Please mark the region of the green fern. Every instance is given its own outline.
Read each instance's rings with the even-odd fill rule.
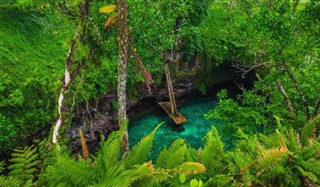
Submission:
[[[130,171],[131,185],[136,187],[155,186],[159,186],[161,182],[162,182],[168,179],[169,175],[168,171],[164,170],[160,168],[155,168],[151,161],[149,163],[145,163],[141,165],[137,165]]]
[[[319,146],[320,148],[320,142],[317,142],[313,140],[314,141],[310,141],[308,146],[304,146],[300,152],[299,153],[303,159],[303,160],[307,160],[311,158],[319,158],[320,156],[320,151]]]
[[[71,186],[86,186],[92,184],[95,180],[95,179],[99,177],[99,172],[95,170],[95,169],[90,163],[86,162],[81,162],[77,161],[73,158],[68,157],[64,156],[59,156],[57,159],[57,164],[53,167],[56,167],[51,174],[51,176],[56,179],[55,180],[64,182],[65,181],[70,181]]]
[[[239,151],[245,152],[246,154],[246,156],[250,156],[253,160],[255,157],[255,155],[257,151],[259,146],[259,142],[256,136],[250,136],[246,134],[239,128],[237,131],[236,138],[238,139],[237,144],[237,148],[238,146]]]
[[[288,151],[287,147],[284,145],[283,145],[279,148],[272,149],[266,150],[267,149],[262,149],[254,165],[255,170],[257,174],[256,175],[258,176],[265,172],[269,171],[282,164],[287,161],[289,151],[288,153]]]
[[[291,127],[290,129],[286,131],[286,140],[287,146],[290,151],[296,152],[300,151],[302,146],[300,142],[299,135],[299,134],[295,132]]]
[[[0,186],[3,187],[16,187],[23,186],[23,182],[20,180],[16,178],[12,177],[10,177],[0,176]]]
[[[5,164],[2,160],[0,163],[0,173],[3,173],[1,172],[5,169],[4,166]]]
[[[148,135],[143,138],[138,144],[136,144],[124,160],[124,161],[129,168],[134,166],[136,164],[141,164],[146,161],[151,151],[153,144],[154,137],[155,133],[157,130],[163,123],[161,123]]]
[[[37,148],[33,146],[29,146],[31,147],[25,147],[27,148],[21,150],[19,149],[14,149],[14,151],[12,154],[12,158],[9,160],[12,164],[7,168],[11,169],[9,175],[16,178],[20,180],[24,183],[28,181],[29,180],[34,178],[34,174],[37,169],[36,170],[37,165],[41,162],[38,159]]]
[[[185,156],[187,149],[188,149],[184,139],[176,139],[170,146],[169,148],[166,148],[161,151],[156,160],[156,165],[163,168],[174,169],[185,161]]]
[[[297,167],[298,171],[300,171],[302,175],[308,178],[312,181],[314,182],[318,182],[319,181],[317,175],[314,174],[314,173],[303,170],[301,167]]]
[[[308,145],[309,143],[309,139],[314,137],[315,136],[315,132],[317,124],[320,120],[320,115],[317,117],[312,119],[307,123],[304,125],[301,131],[301,135],[300,138],[302,144],[304,145]]]
[[[276,147],[280,147],[281,145],[285,140],[285,138],[283,134],[278,132],[268,135],[260,134],[259,133],[258,138],[260,143],[267,149],[275,148]]]
[[[178,173],[176,174],[181,174],[188,175],[193,174],[204,173],[206,170],[205,166],[202,164],[198,162],[186,162],[182,164],[178,167]]]
[[[303,161],[303,160],[298,163],[302,168],[303,168],[308,171],[312,172],[319,176],[320,174],[320,162],[319,160],[315,160]]]
[[[96,180],[95,184],[91,185],[93,187],[126,187],[130,185],[130,177],[129,172],[125,170],[125,168],[123,164],[116,164],[114,165],[109,167],[106,173],[102,173],[103,176],[97,180]]]
[[[121,139],[125,130],[127,127],[128,123],[127,122],[122,125],[120,130],[117,131],[113,131],[108,137],[106,141],[102,143],[101,147],[97,155],[96,161],[98,166],[101,171],[106,171],[108,167],[112,166],[112,165],[116,164],[119,159],[121,150]]]
[[[205,138],[206,142],[205,146],[200,156],[200,161],[206,168],[209,174],[213,175],[218,172],[223,167],[223,163],[222,163],[224,155],[224,145],[220,138],[219,134],[218,136],[218,131],[213,127],[211,131],[208,132]]]
[[[186,158],[186,161],[194,162],[199,160],[199,155],[197,150],[193,148],[189,147],[188,148],[186,152],[186,156],[185,154]]]
[[[152,176],[154,171],[154,168],[151,162],[149,164],[147,163],[141,164],[143,165],[139,165],[133,166],[135,167],[131,170],[130,174],[131,182],[138,181],[136,180],[141,180],[143,178]]]

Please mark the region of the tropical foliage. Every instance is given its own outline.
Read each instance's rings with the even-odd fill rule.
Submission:
[[[320,101],[319,89],[320,75],[320,4],[318,0],[279,0],[275,1],[259,0],[155,0],[151,1],[139,0],[107,0],[67,0],[63,1],[43,0],[0,0],[0,158],[0,186],[304,186],[320,184],[320,143],[319,139],[320,119],[319,115]],[[213,127],[204,138],[205,146],[199,149],[192,148],[182,139],[177,139],[164,149],[152,161],[150,154],[153,147],[154,136],[159,126],[124,155],[121,145],[127,128],[126,115],[126,100],[139,100],[139,94],[158,97],[150,88],[163,88],[163,62],[172,63],[173,80],[194,80],[204,94],[206,86],[227,81],[235,81],[242,93],[232,98],[226,89],[217,93],[218,105],[206,114],[205,118],[214,118],[223,121],[224,126]],[[75,128],[75,116],[84,111],[94,121],[89,109],[96,107],[103,98],[111,98],[113,106],[105,106],[122,111],[118,117],[108,116],[114,120],[120,119],[120,130],[112,132],[106,139],[102,136],[100,147],[96,152],[90,154],[82,126],[76,134],[82,147],[82,154],[76,154],[67,148],[67,128]],[[52,134],[61,141],[54,145],[50,143],[54,122],[60,120],[63,126]],[[118,82],[122,82],[121,93],[123,98],[117,102],[106,94],[116,95]],[[117,60],[119,55],[122,68],[117,72]],[[250,86],[242,85],[244,78],[249,78]],[[233,138],[226,144],[221,136]],[[120,4],[127,7],[119,10]]]
[[[200,186],[254,186],[258,185],[269,186],[301,186],[309,184],[320,184],[319,178],[320,172],[320,142],[313,130],[320,124],[320,116],[318,116],[303,126],[302,131],[298,132],[291,128],[285,129],[280,128],[274,133],[268,135],[260,134],[252,136],[239,130],[236,136],[238,145],[231,151],[226,151],[225,146],[221,139],[216,128],[212,128],[204,138],[205,146],[197,150],[188,146],[183,139],[177,139],[171,145],[160,152],[154,163],[149,158],[153,143],[154,135],[161,124],[152,132],[141,140],[131,151],[128,156],[122,159],[120,145],[127,123],[118,131],[113,132],[106,141],[101,143],[101,147],[97,153],[89,157],[78,155],[72,156],[67,148],[56,145],[51,151],[51,156],[46,158],[38,181],[31,181],[35,178],[31,175],[39,163],[35,148],[31,147],[21,150],[17,150],[12,156],[9,177],[1,176],[0,181],[2,185],[13,184],[37,184],[43,186],[188,186],[196,183]],[[23,175],[16,175],[18,173]]]

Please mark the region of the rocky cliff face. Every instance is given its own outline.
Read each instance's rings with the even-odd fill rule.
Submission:
[[[100,97],[100,98],[96,107],[91,107],[89,111],[85,108],[81,109],[76,115],[74,119],[73,124],[70,128],[67,129],[67,134],[70,138],[69,147],[75,151],[80,150],[80,143],[78,131],[79,127],[83,129],[83,133],[88,145],[90,151],[94,151],[95,147],[98,146],[101,134],[107,136],[113,131],[119,129],[118,124],[116,120],[117,116],[117,110],[115,109],[116,101],[116,94],[114,91]],[[140,92],[137,98],[133,99],[127,101],[127,106],[129,118],[134,115],[147,109],[153,106],[157,105],[157,103],[164,100],[168,100],[168,94],[165,85],[152,85],[152,94],[149,94],[145,91]],[[175,98],[179,100],[181,98],[192,95],[198,92],[198,88],[196,84],[193,80],[184,80],[174,84]],[[141,89],[144,85],[140,85]]]
[[[115,90],[104,95],[100,96],[99,100],[93,104],[92,103],[88,109],[88,106],[80,108],[75,116],[72,126],[67,130],[67,134],[70,138],[70,142],[69,145],[72,150],[80,150],[80,142],[78,133],[78,129],[82,128],[89,148],[92,152],[99,145],[100,135],[108,136],[113,131],[118,129],[116,104],[117,100]],[[179,100],[185,97],[197,94],[199,91],[196,81],[199,77],[203,76],[202,71],[209,71],[204,67],[207,65],[196,62],[191,66],[187,66],[184,64],[178,65],[178,69],[173,69],[174,78],[173,83],[175,98]],[[151,85],[152,92],[150,95],[143,84],[135,86],[136,96],[127,98],[127,109],[129,118],[153,106],[157,105],[158,102],[168,100],[168,94],[165,80],[160,84],[155,84]],[[205,78],[206,82],[210,82],[212,85],[239,79],[239,75],[235,74],[228,63],[223,65],[212,70],[209,75],[206,73],[209,78]]]

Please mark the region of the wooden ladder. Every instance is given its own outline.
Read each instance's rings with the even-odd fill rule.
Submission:
[[[167,86],[169,97],[170,102],[159,102],[159,104],[166,112],[172,119],[177,125],[178,125],[187,121],[177,110],[176,102],[175,100],[173,88],[172,82],[171,78],[168,64],[166,64],[164,65],[164,69],[166,76]]]
[[[166,64],[164,66],[165,75],[166,75],[167,86],[169,97],[171,109],[171,113],[173,116],[177,116],[177,108],[175,99],[174,95],[172,82],[170,73],[169,66],[170,65]]]

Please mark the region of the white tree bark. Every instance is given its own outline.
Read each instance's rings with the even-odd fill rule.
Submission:
[[[63,106],[64,93],[68,91],[67,87],[71,79],[70,78],[69,66],[68,68],[67,62],[66,65],[64,81],[62,88],[60,92],[60,95],[58,101],[58,118],[56,124],[54,128],[52,139],[53,144],[54,143],[57,143],[57,138],[59,129],[63,121],[62,117],[61,110]],[[71,49],[70,47],[69,54]]]
[[[128,44],[127,25],[127,13],[126,0],[118,0],[118,21],[119,26],[118,41],[119,52],[118,61],[118,103],[119,107],[118,110],[119,126],[121,126],[124,122],[126,118],[126,75],[127,53]],[[128,154],[129,150],[128,134],[126,130],[123,136],[123,138],[121,144],[122,149],[123,153],[123,157],[124,157]]]
[[[73,62],[74,50],[76,42],[76,38],[78,37],[78,32],[76,31],[70,47],[68,53],[67,59],[65,65],[65,70],[64,79],[60,93],[58,101],[58,118],[54,127],[53,133],[52,136],[52,143],[57,143],[57,137],[59,133],[60,126],[61,126],[63,122],[62,113],[63,104],[64,96],[65,93],[68,92],[68,84],[70,83],[71,79],[70,68]]]

